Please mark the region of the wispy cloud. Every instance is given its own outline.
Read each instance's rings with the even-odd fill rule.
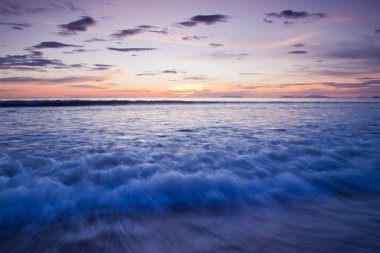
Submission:
[[[143,31],[143,29],[137,28],[135,29],[130,29],[120,30],[117,32],[111,35],[112,37],[120,39],[121,38],[137,35],[137,34],[141,34]]]
[[[87,76],[83,77],[69,76],[70,77],[54,78],[44,78],[22,77],[12,77],[0,78],[0,83],[18,83],[27,84],[25,83],[32,84],[57,84],[79,82],[101,82],[109,79],[108,77],[104,76]]]
[[[224,45],[220,43],[210,43],[209,46],[213,48],[223,47]]]
[[[199,36],[195,35],[193,36],[186,36],[182,37],[182,40],[190,41],[195,40],[199,40],[208,38],[205,36]]]
[[[120,48],[108,47],[107,49],[109,50],[123,52],[135,52],[146,51],[150,51],[157,50],[157,48]]]
[[[301,35],[278,41],[265,43],[261,44],[252,45],[247,48],[258,49],[265,49],[278,48],[291,45],[298,42],[312,37],[316,35],[322,33],[320,32],[318,33],[309,33]]]
[[[31,24],[27,23],[20,23],[4,22],[0,22],[0,25],[7,26],[11,27],[12,29],[19,30],[23,30],[23,28],[26,28],[31,27]]]

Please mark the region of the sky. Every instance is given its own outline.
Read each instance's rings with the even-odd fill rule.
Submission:
[[[112,97],[153,98],[200,97],[277,97],[292,96],[367,97],[380,96],[380,0],[331,0],[327,1],[303,0],[193,0],[189,1],[173,0],[91,0],[69,1],[45,0],[0,0],[0,98],[61,98]]]

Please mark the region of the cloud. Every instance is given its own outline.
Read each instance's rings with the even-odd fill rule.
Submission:
[[[224,45],[220,43],[210,43],[209,46],[213,48],[223,47]]]
[[[136,74],[136,76],[154,76],[159,74],[160,73],[152,72],[146,72],[142,73]]]
[[[378,30],[375,30],[375,33],[380,33],[380,29],[376,29]]]
[[[146,30],[146,32],[156,33],[161,34],[168,34],[168,30],[167,29],[164,29],[160,30]]]
[[[159,27],[148,25],[140,25],[138,26],[137,27],[137,28],[142,29],[155,29]]]
[[[303,50],[294,50],[296,51],[291,51],[287,53],[289,54],[307,54],[307,51]]]
[[[100,76],[90,76],[84,77],[68,76],[70,77],[56,78],[44,78],[22,77],[12,77],[0,78],[0,83],[21,83],[25,84],[27,83],[52,84],[70,83],[77,82],[100,82],[104,81],[108,79],[108,77]]]
[[[181,26],[192,27],[197,25],[197,22],[191,21],[186,21],[182,22],[176,23]]]
[[[23,30],[23,28],[27,28],[32,26],[28,23],[16,23],[0,22],[0,25],[9,26],[13,29],[18,30]]]
[[[107,70],[113,67],[114,67],[114,65],[102,64],[93,64],[94,67],[90,70]]]
[[[83,47],[81,46],[69,44],[66,44],[58,42],[53,41],[50,41],[46,42],[42,42],[39,44],[32,47],[38,49],[53,48],[57,48],[74,47]]]
[[[158,27],[149,25],[140,25],[135,28],[131,29],[128,29],[120,30],[113,34],[111,34],[111,36],[117,39],[121,39],[122,38],[137,35],[146,32],[156,33],[163,34],[168,34],[168,33],[167,29],[155,30],[152,29],[158,29]]]
[[[327,17],[327,14],[323,13],[309,13],[305,11],[303,11],[283,10],[285,11],[278,13],[277,12],[267,13],[263,21],[267,23],[272,23],[274,22],[273,18],[276,19],[288,19],[288,20],[283,22],[284,25],[290,25],[294,23],[290,21],[289,20],[293,20],[309,18],[323,18]]]
[[[201,15],[193,16],[191,19],[191,21],[199,23],[204,23],[202,24],[210,25],[214,24],[218,22],[227,22],[228,16],[220,14],[216,14],[212,15]]]
[[[72,85],[67,85],[67,87],[86,89],[106,89],[106,87],[102,87],[94,85],[78,84],[74,84]]]
[[[195,40],[199,40],[208,38],[205,36],[184,36],[186,37],[182,37],[182,40],[190,41]]]
[[[271,20],[270,20],[266,18],[264,18],[263,21],[269,24],[271,24],[275,21]]]
[[[262,75],[262,73],[248,72],[242,72],[244,73],[239,73],[239,75]]]
[[[370,80],[366,80],[358,82],[341,83],[337,82],[323,82],[309,83],[289,84],[284,84],[278,85],[278,87],[285,88],[293,86],[301,86],[316,85],[320,85],[337,88],[338,89],[351,89],[372,88],[376,88],[380,90],[380,79],[372,79]]]
[[[130,29],[120,30],[116,33],[112,34],[111,36],[116,38],[121,39],[121,38],[135,35],[139,34],[143,32],[143,29],[135,28],[137,29]]]
[[[297,48],[303,47],[306,45],[302,43],[297,43],[290,46],[294,47],[298,47]]]
[[[8,70],[31,71],[46,71],[46,68],[63,69],[79,68],[83,66],[80,64],[72,64],[68,65],[59,60],[55,59],[47,59],[42,57],[42,53],[37,51],[33,51],[29,54],[21,55],[8,55],[4,57],[0,57],[0,70]]]
[[[337,45],[337,48],[330,51],[323,55],[330,58],[343,59],[367,60],[371,60],[372,62],[376,62],[380,63],[380,46],[376,45],[376,43],[366,42],[368,43],[342,43]]]
[[[26,7],[26,6],[14,3],[12,3],[8,1],[3,1],[1,2],[0,3],[0,15],[11,15],[20,16],[24,14],[39,14],[45,12],[58,11],[62,11],[67,10],[75,12],[81,12],[85,11],[85,9],[79,8],[76,6],[71,2],[67,2],[64,4],[60,4],[54,3],[46,4],[43,6]],[[28,1],[28,4],[33,3],[33,1]]]
[[[162,72],[162,73],[167,74],[175,74],[179,73],[175,70],[165,70],[163,71]]]
[[[83,42],[89,42],[87,43],[94,42],[103,42],[108,41],[106,39],[98,38],[94,38],[86,40]]]
[[[266,14],[266,17],[273,18],[295,19],[299,19],[311,17],[320,18],[324,18],[328,15],[324,13],[309,13],[305,11],[299,11],[285,10],[279,13],[274,12]]]
[[[81,48],[79,49],[75,49],[71,51],[68,51],[62,52],[67,55],[73,54],[80,53],[94,52],[99,50],[94,49],[90,50],[89,50]]]
[[[212,15],[197,15],[192,17],[187,21],[185,21],[177,23],[177,25],[189,27],[197,26],[195,25],[199,24],[212,25],[219,22],[227,22],[227,21],[229,18],[229,16],[220,14],[216,14]]]
[[[87,31],[87,28],[94,25],[96,23],[94,19],[88,16],[84,16],[80,19],[66,24],[62,24],[58,26],[63,30],[58,34],[63,35],[73,35],[77,33],[75,32],[82,32]]]
[[[146,51],[150,51],[157,50],[157,48],[120,48],[108,47],[107,49],[109,50],[123,52],[133,52]]]

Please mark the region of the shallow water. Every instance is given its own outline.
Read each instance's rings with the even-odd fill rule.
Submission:
[[[113,106],[0,108],[0,252],[122,252],[300,252],[333,252],[338,251],[365,252],[379,252],[380,246],[376,239],[380,237],[380,103],[329,102],[289,103],[263,102],[249,103],[132,104]]]

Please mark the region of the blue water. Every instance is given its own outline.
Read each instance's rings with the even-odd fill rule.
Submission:
[[[137,103],[119,105],[19,107],[1,107],[0,113],[0,245],[4,252],[70,252],[82,250],[97,252],[267,252],[333,252],[338,249],[354,252],[378,252],[380,248],[376,238],[380,235],[380,103],[334,102],[316,102],[182,103]],[[106,241],[99,246],[98,235],[111,232]],[[158,237],[155,227],[159,221],[163,236]],[[151,248],[142,243],[148,237],[152,237]],[[41,243],[41,239],[53,241],[62,243]],[[172,233],[177,235],[176,243],[172,243]],[[134,231],[134,227],[140,227],[145,233]],[[97,226],[88,221],[89,217],[97,222]],[[55,231],[58,235],[52,239],[51,231]]]

